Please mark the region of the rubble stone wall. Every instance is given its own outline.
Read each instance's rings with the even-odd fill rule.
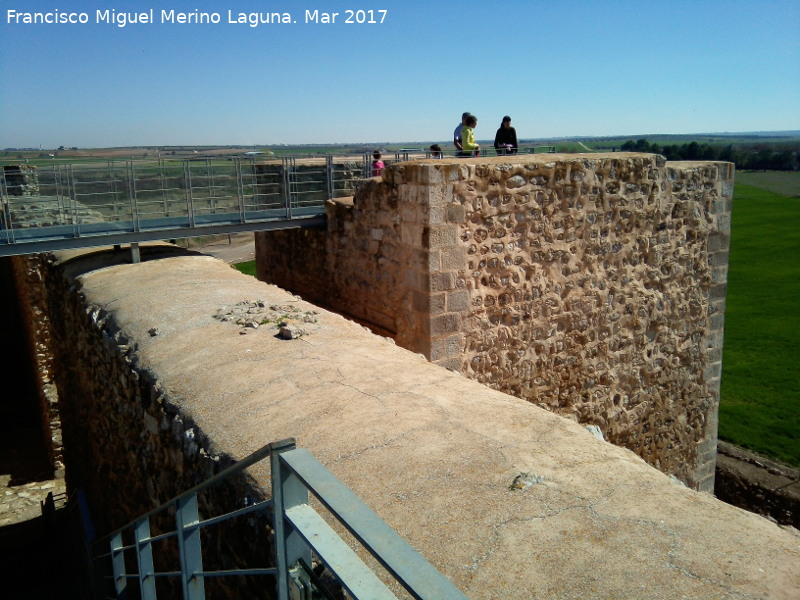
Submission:
[[[138,364],[135,344],[104,309],[87,304],[68,264],[57,264],[49,254],[12,257],[17,287],[31,309],[26,317],[38,358],[36,363],[45,396],[41,401],[43,417],[49,420],[54,433],[53,446],[55,466],[65,469],[67,488],[71,494],[80,487],[87,496],[96,533],[101,537],[207,479],[235,462],[226,455],[212,454],[209,441],[192,419],[175,404],[152,371]],[[219,537],[208,538],[218,551],[212,554],[218,569],[254,564],[272,556],[270,541],[263,534],[265,519],[259,516],[242,524],[226,525]],[[217,515],[242,506],[243,499],[254,501],[265,498],[264,490],[243,473],[205,491],[198,499],[205,515]],[[225,588],[218,581],[205,584],[218,596],[236,598],[238,592],[263,588],[263,582],[244,579],[241,588]],[[155,519],[152,524],[155,530],[166,531],[174,529],[174,522]],[[144,259],[153,257],[154,248],[141,248]]]
[[[53,363],[50,315],[44,310],[46,305],[46,290],[42,284],[42,268],[47,262],[43,255],[15,256],[0,259],[5,261],[16,290],[20,321],[19,325],[25,331],[26,347],[17,349],[27,354],[29,362],[32,366],[37,396],[38,413],[41,417],[42,430],[45,436],[44,447],[49,456],[54,471],[63,474],[64,468],[62,434],[57,391],[53,375]]]
[[[4,189],[10,196],[38,196],[39,192],[38,175],[36,167],[32,165],[7,165],[3,167]]]
[[[366,181],[353,198],[330,202],[328,231],[257,233],[258,276],[347,315],[395,338],[399,345],[426,355],[433,362],[584,423],[598,426],[609,441],[632,449],[651,464],[698,489],[713,490],[733,174],[731,163],[667,162],[657,155],[617,153],[613,154],[524,156],[454,161],[422,160],[391,166],[381,177]]]

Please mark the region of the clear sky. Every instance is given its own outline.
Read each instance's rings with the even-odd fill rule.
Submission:
[[[460,0],[355,0],[351,1],[282,0],[3,0],[0,30],[0,147],[95,147],[118,146],[446,141],[465,110],[479,116],[476,138],[491,139],[503,116],[509,114],[520,138],[785,130],[800,130],[800,2],[796,0]],[[155,23],[126,24],[97,22],[97,11],[139,12],[152,10]],[[162,21],[162,11],[218,13],[220,23],[188,24]],[[30,24],[19,13],[55,12],[62,17],[83,13],[87,23]],[[289,12],[295,23],[229,23],[229,9],[235,21],[239,14]],[[305,23],[306,11],[339,12],[334,23]],[[376,23],[345,23],[349,8],[355,21],[370,9]]]

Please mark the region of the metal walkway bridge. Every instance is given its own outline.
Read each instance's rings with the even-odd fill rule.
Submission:
[[[222,159],[131,161],[82,164],[17,165],[3,166],[0,172],[0,196],[3,202],[0,217],[0,257],[68,249],[127,244],[228,233],[319,226],[325,223],[325,203],[329,198],[352,195],[358,182],[369,175],[369,157],[327,157],[322,158],[262,160],[235,158]]]
[[[361,155],[327,155],[323,157],[264,159],[260,157],[225,157],[175,160],[159,159],[66,164],[53,162],[42,165],[14,164],[0,166],[0,257],[68,249],[127,244],[137,248],[140,242],[243,232],[320,226],[325,223],[325,202],[330,198],[353,195],[359,181],[371,176],[371,154]],[[397,162],[432,157],[431,149],[400,149],[387,162]],[[555,152],[555,146],[529,146],[518,149],[528,153]]]

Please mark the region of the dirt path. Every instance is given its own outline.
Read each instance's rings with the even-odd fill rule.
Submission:
[[[218,240],[206,241],[198,246],[191,239],[189,243],[189,248],[220,259],[230,264],[233,264],[255,260],[255,246],[253,233],[242,233],[225,236],[219,236]]]

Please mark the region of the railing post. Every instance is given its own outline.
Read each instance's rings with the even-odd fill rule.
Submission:
[[[163,160],[159,158],[158,162],[159,176],[159,182],[162,200],[163,212],[165,217],[170,217],[170,202],[166,193],[165,164]]]
[[[72,164],[67,166],[67,177],[70,202],[69,215],[70,223],[72,224],[75,237],[80,237],[80,227],[77,216],[77,184],[75,180],[75,176]]]
[[[332,199],[334,195],[334,170],[333,155],[326,155],[326,172],[327,194],[327,199]]]
[[[127,583],[125,566],[125,562],[123,546],[122,533],[118,532],[111,537],[109,541],[110,552],[113,572],[115,591],[118,598],[124,598],[126,594]]]
[[[371,177],[371,155],[365,153],[362,157],[362,175],[365,180]]]
[[[138,568],[141,597],[142,600],[156,600],[156,591],[152,547],[149,540],[150,534],[149,519],[145,518],[138,521],[135,526],[136,549]]]
[[[237,190],[237,201],[239,213],[239,218],[241,223],[246,222],[245,215],[245,206],[244,175],[242,167],[242,161],[237,157],[234,162],[235,175]]]
[[[284,198],[286,214],[286,219],[291,219],[293,204],[296,198],[297,192],[296,173],[295,169],[296,163],[294,157],[284,157],[282,160],[283,168],[284,190]]]
[[[193,198],[192,180],[191,173],[191,163],[187,160],[183,160],[184,172],[184,183],[186,190],[186,196],[189,227],[195,227],[195,216]]]
[[[2,214],[0,217],[0,229],[5,234],[7,243],[13,243],[13,224],[11,220],[10,195],[8,193],[5,173],[5,169],[0,169],[0,199]]]
[[[199,515],[197,495],[193,494],[185,498],[178,499],[176,503],[176,519],[180,557],[182,568],[182,575],[183,596],[184,600],[204,600],[205,596],[204,589],[204,580],[202,576],[197,574],[203,572],[201,541],[199,523]]]
[[[131,203],[133,231],[137,232],[140,231],[139,212],[136,183],[136,174],[134,162],[129,161],[126,165],[127,166],[128,186],[128,191]]]
[[[217,204],[217,200],[216,191],[214,183],[214,169],[210,157],[205,159],[206,174],[209,202],[209,206],[210,214],[216,214]]]
[[[271,460],[272,488],[274,519],[275,552],[277,573],[277,600],[289,600],[289,583],[288,570],[301,558],[307,565],[311,566],[311,552],[298,533],[288,526],[285,519],[285,510],[308,502],[308,490],[296,475],[281,464],[280,454],[295,449],[295,440],[292,438],[271,444],[272,451]]]

